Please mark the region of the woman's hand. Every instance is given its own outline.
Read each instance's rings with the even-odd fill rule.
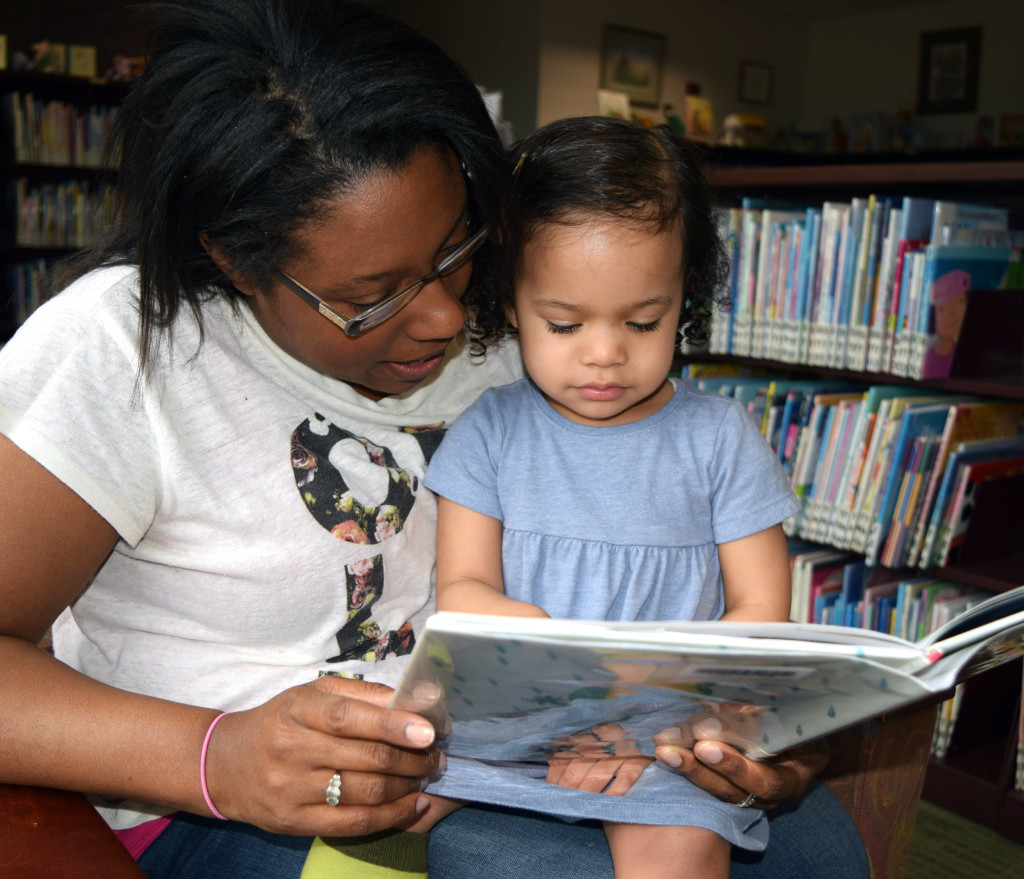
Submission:
[[[415,714],[386,708],[392,690],[382,685],[324,675],[312,684],[291,688],[261,706],[225,716],[212,735],[207,754],[206,775],[211,801],[225,817],[254,824],[272,832],[302,835],[344,836],[363,835],[410,822],[430,804],[423,791],[428,779],[435,777],[443,767],[441,753],[431,746],[435,733],[430,724]],[[331,806],[326,803],[326,789],[336,771],[340,777],[339,805]]]
[[[747,758],[734,748],[716,739],[723,732],[721,722],[716,718],[706,718],[694,724],[692,749],[680,743],[676,736],[655,735],[655,756],[662,763],[689,778],[692,782],[725,802],[736,804],[744,803],[764,809],[774,808],[785,800],[802,794],[811,780],[828,764],[828,749],[824,739],[796,747],[763,761],[755,761]],[[746,802],[751,795],[754,799]]]

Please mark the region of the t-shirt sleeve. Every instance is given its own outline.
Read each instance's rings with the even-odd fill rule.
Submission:
[[[484,391],[479,399],[462,414],[447,432],[439,447],[432,457],[423,483],[437,494],[465,507],[499,520],[503,519],[497,487],[497,477],[501,456],[501,434],[493,391]]]
[[[712,524],[715,542],[720,544],[754,534],[782,522],[801,508],[790,486],[777,456],[756,425],[751,415],[733,400],[721,422],[716,440],[712,468]]]
[[[75,492],[112,525],[125,541],[135,546],[151,522],[159,501],[161,478],[158,448],[148,416],[149,398],[145,380],[138,378],[137,347],[121,328],[76,300],[66,302],[59,296],[34,314],[0,353],[0,431]]]

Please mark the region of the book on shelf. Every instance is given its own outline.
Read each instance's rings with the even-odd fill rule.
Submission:
[[[903,374],[915,379],[945,378],[950,375],[960,331],[969,302],[970,291],[1004,289],[1012,250],[1008,247],[997,247],[931,244],[925,247],[919,287],[917,306],[910,319],[906,370]]]
[[[869,509],[865,510],[867,529],[860,532],[863,536],[860,548],[866,555],[869,567],[878,563],[885,541],[894,522],[894,516],[902,489],[908,489],[906,475],[911,465],[915,439],[923,435],[939,435],[943,429],[949,406],[954,400],[947,395],[893,397],[890,403],[885,437],[879,450],[877,486]]]
[[[450,755],[500,762],[544,763],[571,748],[575,735],[609,723],[642,754],[653,755],[654,735],[687,745],[686,727],[705,714],[713,714],[724,726],[723,739],[758,760],[906,705],[948,693],[957,683],[1024,653],[1024,588],[995,596],[915,642],[880,633],[837,626],[788,623],[670,622],[593,622],[438,613],[427,620],[390,704],[422,714],[440,731],[439,745]],[[600,741],[601,754],[608,755],[607,742]]]
[[[909,196],[902,199],[895,236],[890,249],[887,288],[883,291],[884,301],[879,307],[879,321],[883,330],[874,337],[874,346],[869,355],[869,371],[891,372],[894,340],[897,331],[902,288],[903,270],[906,253],[923,248],[929,241],[934,209],[934,200]]]
[[[977,204],[948,200],[937,200],[934,204],[929,241],[935,245],[948,243],[952,230],[961,229],[1004,230],[1008,228],[1009,212],[1006,208],[991,205]]]
[[[1024,436],[1013,436],[962,442],[950,452],[936,496],[918,563],[921,568],[934,567],[941,564],[943,549],[952,515],[951,508],[954,501],[962,468],[971,463],[1019,457],[1024,455]]]
[[[980,462],[961,464],[954,476],[954,485],[948,511],[940,526],[936,556],[939,564],[947,567],[956,564],[971,521],[975,497],[983,484],[993,480],[1006,479],[1024,474],[1024,455]]]
[[[948,377],[970,291],[1024,287],[1024,232],[1009,229],[1006,208],[908,196],[900,198],[872,194],[808,206],[744,197],[741,207],[719,211],[719,226],[730,255],[730,311],[714,320],[711,352],[833,368],[888,373],[912,379]]]
[[[916,566],[923,552],[928,527],[947,463],[953,449],[967,442],[1013,436],[1017,434],[1024,416],[1024,402],[1016,401],[975,400],[956,403],[950,407],[936,454],[936,458],[918,511],[916,515],[904,564],[910,567]]]

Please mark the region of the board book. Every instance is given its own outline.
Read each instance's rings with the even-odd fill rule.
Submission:
[[[545,763],[561,752],[567,738],[607,723],[616,724],[642,754],[653,755],[653,735],[677,730],[708,712],[724,723],[723,740],[758,760],[905,705],[947,694],[958,682],[1024,653],[1024,587],[993,596],[917,642],[861,629],[792,623],[706,622],[602,622],[439,613],[430,617],[422,630],[390,706],[416,711],[436,725],[441,748],[451,755],[490,761]]]

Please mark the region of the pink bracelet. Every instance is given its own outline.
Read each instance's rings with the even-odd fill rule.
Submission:
[[[200,763],[200,777],[202,793],[206,804],[213,815],[220,820],[228,820],[224,815],[219,812],[212,802],[207,786],[206,779],[206,763],[207,753],[212,734],[219,721],[231,712],[223,712],[213,719],[207,731],[202,745]]]

